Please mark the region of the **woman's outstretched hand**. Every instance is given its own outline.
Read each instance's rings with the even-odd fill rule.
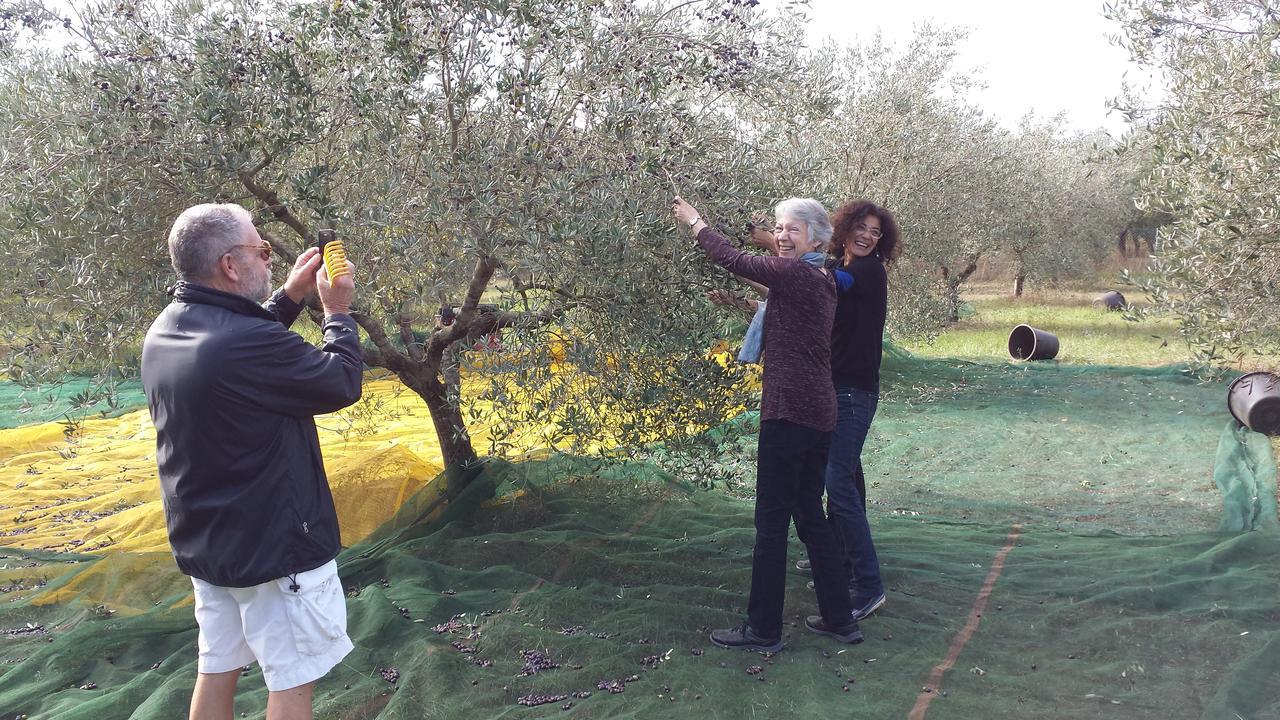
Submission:
[[[672,206],[672,210],[678,222],[690,227],[697,222],[700,218],[698,211],[692,206],[680,197],[676,196],[673,201]]]
[[[735,308],[750,313],[755,313],[757,305],[755,301],[739,297],[727,289],[715,289],[707,292],[705,296],[712,303],[718,306]]]
[[[765,250],[773,254],[777,254],[777,246],[775,237],[770,231],[758,225],[751,225],[748,241],[751,245]]]
[[[730,290],[722,289],[714,289],[706,292],[706,298],[713,304],[724,307],[737,307],[737,299]]]

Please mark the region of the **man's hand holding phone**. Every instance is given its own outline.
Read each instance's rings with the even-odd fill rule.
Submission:
[[[321,254],[319,248],[311,247],[298,256],[284,284],[284,290],[287,296],[294,302],[300,304],[316,289],[316,273],[322,262]]]
[[[316,287],[326,315],[339,314],[349,314],[355,295],[354,275],[355,265],[347,259],[332,228],[319,231],[319,240],[318,257],[324,258],[314,275]],[[329,257],[325,258],[325,246],[331,243],[339,243],[337,247],[341,252],[331,253]],[[343,267],[334,267],[333,272],[336,276],[331,279],[329,264],[340,263],[345,266],[346,272],[342,272]]]

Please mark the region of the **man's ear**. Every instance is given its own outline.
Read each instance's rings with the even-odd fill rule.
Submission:
[[[238,268],[234,262],[232,253],[226,253],[218,259],[217,266],[217,271],[219,278],[233,284],[239,283],[239,273]]]

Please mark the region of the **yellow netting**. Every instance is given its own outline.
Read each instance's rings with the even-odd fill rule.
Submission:
[[[155,463],[155,432],[145,408],[115,418],[89,420],[68,437],[64,423],[44,423],[0,431],[0,545],[58,552],[168,552]],[[437,478],[443,469],[443,460],[429,413],[421,399],[395,380],[368,380],[362,400],[341,412],[316,418],[326,467],[338,511],[342,543],[347,547],[362,540],[390,517],[410,497]],[[563,432],[556,412],[548,412],[546,424],[525,426],[519,435],[502,437],[507,456],[538,456],[548,451],[549,439]],[[556,368],[557,377],[584,392],[593,379],[565,364]],[[473,421],[469,427],[475,447],[482,452],[490,446],[489,428],[481,421]],[[464,378],[464,393],[474,398],[488,382],[479,377]],[[484,401],[473,401],[468,409],[483,418],[489,409]],[[592,446],[615,441],[604,435],[586,444]]]
[[[38,606],[56,605],[78,600],[89,606],[98,605],[108,606],[111,612],[129,616],[145,613],[161,603],[183,608],[194,603],[190,579],[178,572],[166,545],[166,552],[112,552],[74,576],[64,584],[49,588],[32,598],[32,603]]]
[[[88,420],[74,437],[67,439],[62,423],[45,423],[0,431],[0,535],[0,544],[24,548],[74,552],[125,551],[141,553],[168,550],[155,463],[155,433],[146,410],[137,410],[116,418]],[[393,380],[367,382],[363,401],[349,410],[317,418],[326,466],[338,510],[343,545],[356,543],[390,517],[401,502],[438,476],[443,465],[438,443],[424,403]]]

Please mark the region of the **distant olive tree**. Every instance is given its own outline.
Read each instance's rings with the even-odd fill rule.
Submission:
[[[992,218],[1003,211],[995,194],[999,130],[968,98],[977,78],[955,65],[956,52],[965,35],[961,32],[924,25],[907,45],[895,48],[876,38],[861,46],[818,52],[811,61],[831,76],[840,103],[824,122],[808,128],[806,140],[823,161],[824,188],[833,202],[862,197],[888,207],[898,218],[906,248],[897,270],[891,274],[890,329],[897,335],[929,335],[957,315],[962,287],[977,268],[980,259],[994,250],[995,237],[988,231]]]
[[[1100,263],[1114,253],[1114,238],[1133,222],[1137,215],[1130,193],[1131,167],[1109,138],[1100,133],[1073,133],[1064,128],[1060,117],[1041,121],[1029,115],[1016,130],[1005,135],[1000,161],[1004,166],[999,193],[1005,209],[992,224],[1000,254],[1010,259],[1013,269],[1013,295],[1020,298],[1029,279],[1048,281],[1087,277],[1095,273]]]
[[[956,64],[957,51],[966,38],[964,31],[923,25],[905,46],[888,46],[879,37],[859,46],[816,51],[810,60],[836,89],[837,107],[804,129],[805,148],[825,158],[817,185],[834,201],[862,196],[887,206],[898,215],[906,249],[892,280],[890,327],[898,334],[928,334],[958,317],[964,289],[985,258],[1003,257],[1014,267],[1014,294],[1019,296],[1029,279],[1061,279],[1092,275],[1120,232],[1135,219],[1130,186],[1134,172],[1130,156],[1119,154],[1103,134],[1067,132],[1060,121],[1029,118],[1017,130],[1004,130],[979,110],[971,96],[981,76]]]
[[[756,199],[770,172],[753,163],[739,108],[768,108],[791,59],[765,49],[782,19],[759,12],[750,0],[715,0],[671,6],[625,0],[471,0],[213,1],[189,2],[82,2],[64,23],[57,6],[26,8],[38,25],[67,33],[69,42],[56,49],[14,39],[27,25],[0,25],[6,59],[0,74],[0,131],[5,171],[0,179],[0,257],[12,270],[0,282],[16,305],[4,328],[9,376],[29,380],[87,368],[134,374],[140,338],[172,279],[163,241],[168,224],[188,204],[212,200],[241,202],[255,211],[259,228],[285,260],[291,262],[325,225],[337,226],[357,267],[362,288],[354,314],[366,337],[365,362],[392,371],[427,403],[448,467],[463,467],[477,459],[467,422],[485,414],[496,446],[520,423],[540,422],[550,440],[672,439],[724,417],[744,401],[740,372],[709,359],[714,312],[700,297],[712,272],[688,239],[676,236],[668,209],[672,194]],[[722,227],[742,227],[750,201],[711,209]],[[464,397],[460,367],[491,378],[486,390]],[[436,323],[442,304],[455,310],[453,323]]]
[[[1273,2],[1258,0],[1221,0],[1209,3],[1186,0],[1122,0],[1109,7],[1109,15],[1124,25],[1124,43],[1137,61],[1153,69],[1167,81],[1166,94],[1152,107],[1131,99],[1127,110],[1146,121],[1152,163],[1141,187],[1139,205],[1154,221],[1167,220],[1154,247],[1150,275],[1135,281],[1150,296],[1156,310],[1171,312],[1181,321],[1181,332],[1204,363],[1234,362],[1254,353],[1272,354],[1280,350],[1280,202],[1280,136],[1275,127],[1280,108],[1276,68],[1280,63],[1280,11]]]

